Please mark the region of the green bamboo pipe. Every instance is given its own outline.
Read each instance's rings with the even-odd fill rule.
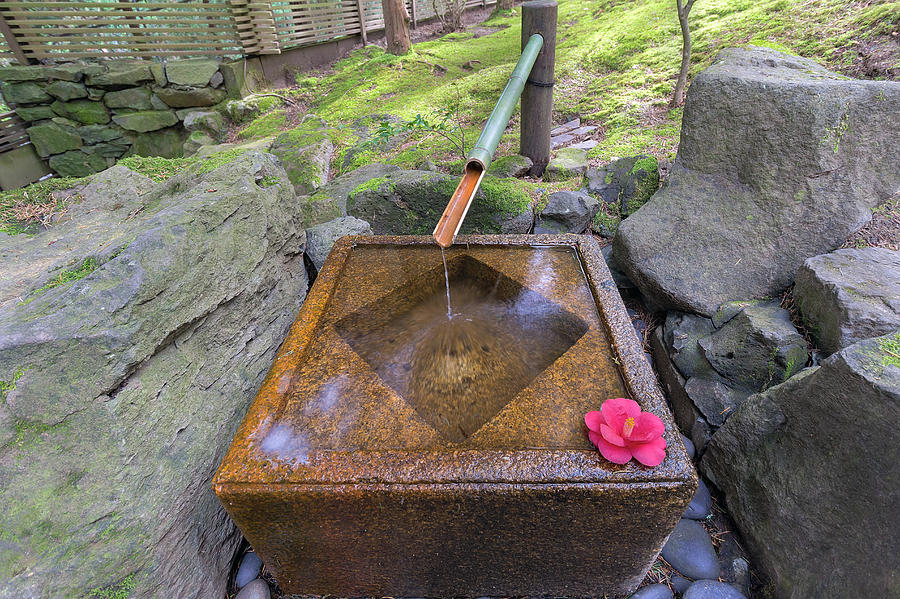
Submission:
[[[435,240],[443,249],[451,245],[463,222],[476,192],[492,160],[493,155],[515,107],[522,93],[527,78],[543,45],[543,37],[539,34],[534,34],[529,39],[496,105],[484,126],[475,146],[467,157],[464,174],[448,203],[432,234]]]
[[[491,114],[487,120],[473,149],[467,157],[467,166],[474,161],[480,166],[483,171],[487,171],[500,139],[505,130],[514,109],[522,93],[524,86],[538,55],[543,47],[544,40],[540,34],[533,34],[523,50],[521,56]]]

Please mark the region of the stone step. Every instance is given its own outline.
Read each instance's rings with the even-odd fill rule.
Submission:
[[[559,135],[578,128],[580,125],[580,118],[576,118],[570,121],[551,130],[551,137]]]

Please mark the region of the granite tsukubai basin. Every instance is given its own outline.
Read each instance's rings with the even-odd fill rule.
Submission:
[[[427,298],[443,292],[445,283],[441,252],[430,237],[344,237],[334,246],[214,479],[213,486],[223,505],[287,594],[351,597],[623,596],[639,584],[690,501],[697,485],[696,476],[598,247],[592,238],[572,235],[524,236],[461,236],[446,253],[450,281],[497,299],[500,311],[491,314],[489,340],[474,349],[492,357],[481,365],[497,387],[477,388],[463,404],[444,403],[404,382],[416,365],[393,348]],[[630,397],[665,421],[668,457],[657,467],[647,468],[634,461],[620,467],[603,459],[584,435],[583,415],[611,397]],[[530,371],[508,366],[511,351],[532,356]]]

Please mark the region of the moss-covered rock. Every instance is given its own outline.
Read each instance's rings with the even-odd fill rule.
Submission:
[[[900,512],[896,498],[900,475],[900,463],[897,459],[896,421],[900,414],[900,362],[891,363],[885,350],[893,343],[900,350],[900,330],[889,335],[858,342],[823,361],[820,367],[806,369],[779,385],[749,397],[713,436],[700,464],[703,471],[724,494],[729,510],[759,567],[772,584],[774,597],[877,597],[896,587],[896,525]]]
[[[25,129],[33,145],[40,156],[45,157],[80,148],[84,143],[75,128],[48,121]]]
[[[53,111],[60,116],[84,124],[104,124],[109,122],[111,118],[109,113],[105,106],[101,103],[86,99],[80,99],[67,102],[55,101],[51,104]]]
[[[103,98],[103,103],[110,108],[126,108],[136,110],[151,110],[153,107],[151,100],[151,93],[149,89],[144,87],[137,87],[116,91],[112,91],[105,94]]]
[[[278,134],[269,151],[280,159],[297,193],[301,195],[309,194],[327,182],[329,177],[331,159],[335,148],[326,133],[324,122],[316,118],[306,118],[298,128]]]
[[[606,204],[616,204],[620,215],[624,218],[630,215],[646,203],[659,187],[659,174],[657,158],[647,155],[640,155],[631,157],[617,159],[600,168],[589,168],[586,174],[587,188],[590,193],[600,197]]]
[[[108,166],[104,156],[98,153],[89,153],[79,150],[73,150],[52,156],[49,160],[50,168],[62,177],[84,177],[98,172],[105,169]]]
[[[514,154],[515,155],[503,156],[492,161],[488,169],[488,174],[497,177],[520,177],[526,175],[533,165],[532,160],[525,156]]]
[[[396,171],[385,176],[363,183],[350,193],[347,202],[347,213],[370,223],[375,234],[426,234],[432,231],[458,184],[458,178],[429,171]],[[476,233],[527,232],[531,225],[531,198],[517,180],[485,177],[461,228],[461,233]]]
[[[159,130],[177,124],[178,120],[174,112],[170,110],[166,111],[142,111],[117,115],[113,117],[113,121],[122,128],[141,133]]]
[[[549,181],[558,181],[583,176],[588,167],[587,151],[574,148],[563,148],[557,152],[555,157],[550,160],[545,171],[544,178]]]
[[[129,589],[132,597],[185,596],[223,597],[241,537],[209,488],[211,478],[304,298],[308,284],[304,262],[305,233],[298,225],[298,208],[284,172],[272,156],[249,152],[208,173],[186,172],[158,185],[120,166],[98,174],[81,192],[85,196],[52,231],[21,239],[0,237],[5,272],[15,281],[0,281],[0,481],[0,556],[0,597],[89,597],[92,589]],[[25,279],[34,290],[62,272],[77,269],[91,257],[96,267],[84,276],[48,289],[25,304],[17,298],[29,292],[7,286]],[[104,181],[101,194],[93,181]],[[259,185],[274,178],[279,185]]]
[[[47,102],[52,100],[51,96],[45,92],[45,85],[30,82],[14,83],[3,82],[0,86],[0,91],[7,103],[16,105],[23,104],[33,104]]]
[[[15,106],[15,113],[27,122],[31,122],[48,119],[51,119],[56,116],[51,107],[47,105],[38,105],[34,106]]]
[[[67,101],[87,97],[88,93],[84,85],[80,83],[65,81],[54,81],[45,88],[45,91],[52,96],[62,101]]]
[[[216,141],[210,137],[203,131],[194,131],[188,136],[183,145],[183,155],[187,157],[195,154],[200,147],[214,145]]]
[[[197,88],[186,87],[181,89],[177,88],[165,87],[167,88],[157,88],[154,90],[157,96],[168,106],[174,108],[201,107],[212,106],[220,102],[225,99],[226,95],[225,91],[220,89],[215,89],[207,87]]]
[[[176,158],[183,155],[183,145],[187,134],[179,126],[135,135],[133,139],[133,145],[129,153],[130,155],[147,156],[157,156],[167,158]]]
[[[77,127],[77,131],[83,140],[85,144],[93,144],[123,139],[125,135],[123,130],[115,126],[109,125],[86,125]]]
[[[193,111],[185,115],[183,119],[183,124],[186,130],[192,132],[203,132],[208,137],[213,139],[218,142],[224,141],[228,132],[228,128],[223,117],[220,113],[212,111]]]
[[[97,71],[87,74],[85,82],[89,86],[106,87],[116,89],[124,87],[131,87],[144,82],[151,82],[154,78],[151,72],[149,63],[142,61],[133,61],[119,60],[100,66]]]
[[[195,59],[193,60],[171,60],[166,63],[165,68],[166,78],[170,84],[195,87],[203,87],[208,85],[212,77],[218,70],[218,62],[213,59]]]

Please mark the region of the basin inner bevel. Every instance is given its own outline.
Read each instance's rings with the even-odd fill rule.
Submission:
[[[440,249],[434,244],[393,245],[366,242],[347,247],[341,259],[319,273],[329,284],[311,292],[306,304],[321,314],[308,327],[301,353],[291,352],[291,377],[279,381],[278,400],[249,430],[250,456],[259,456],[269,473],[283,463],[293,475],[301,478],[326,464],[338,463],[337,451],[445,451],[459,447],[472,450],[501,449],[566,448],[590,451],[591,447],[580,428],[584,413],[597,408],[604,398],[628,395],[593,294],[587,282],[577,250],[573,246],[455,245],[447,251],[448,266],[482,273],[493,287],[497,273],[504,275],[500,287],[508,286],[507,296],[520,288],[530,296],[558,307],[561,321],[576,322],[571,340],[577,340],[508,401],[484,424],[461,443],[439,428],[416,406],[388,384],[341,332],[356,315],[384,303],[381,319],[387,320],[416,301],[392,309],[389,304],[396,290],[413,286],[420,297],[445,285]],[[588,329],[579,337],[578,321]]]
[[[539,374],[577,342],[589,327],[583,320],[470,255],[460,254],[447,261],[452,319],[448,318],[447,297],[443,265],[436,266],[419,280],[410,280],[337,322],[336,327],[343,339],[377,372],[381,379],[415,408],[419,415],[450,441],[462,442],[482,427]]]

